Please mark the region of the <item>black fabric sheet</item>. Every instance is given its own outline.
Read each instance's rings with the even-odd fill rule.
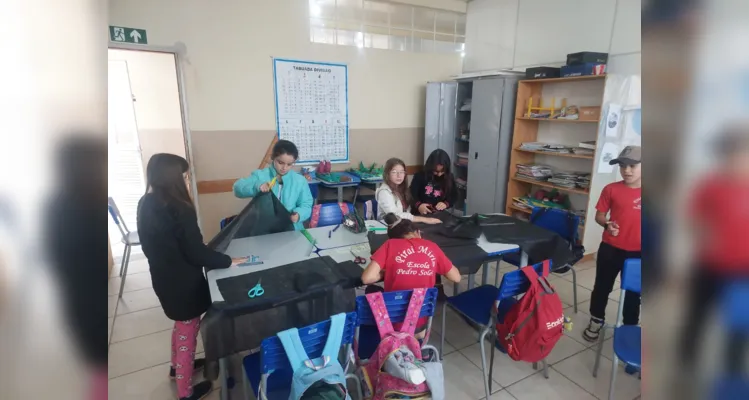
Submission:
[[[475,240],[458,239],[448,238],[440,235],[434,234],[437,238],[441,237],[445,239],[441,242],[447,242],[452,244],[446,246],[434,240],[428,235],[422,232],[422,238],[429,240],[434,241],[458,269],[462,275],[472,274],[477,272],[483,263],[487,260],[488,254],[476,244]],[[372,254],[383,245],[388,238],[386,234],[377,234],[374,232],[368,232],[368,240]]]
[[[222,230],[208,243],[208,247],[220,252],[224,252],[228,247],[232,240],[237,239],[274,233],[293,231],[294,227],[291,221],[291,215],[276,196],[271,192],[260,193],[252,199],[244,209]]]
[[[480,223],[487,240],[494,243],[502,243],[517,244],[528,256],[531,265],[548,259],[552,259],[552,266],[561,267],[575,260],[575,256],[569,247],[569,243],[556,233],[510,216],[500,215],[491,215],[481,219]]]
[[[460,238],[472,240],[476,240],[481,236],[482,230],[480,226],[480,219],[478,213],[468,217],[457,217],[448,212],[443,211],[430,215],[441,220],[442,224],[437,225],[437,233],[450,238]]]

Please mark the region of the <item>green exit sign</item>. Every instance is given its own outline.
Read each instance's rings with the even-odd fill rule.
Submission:
[[[115,42],[129,43],[142,44],[147,44],[147,35],[145,29],[141,29],[125,27],[113,26],[109,26],[110,41]]]

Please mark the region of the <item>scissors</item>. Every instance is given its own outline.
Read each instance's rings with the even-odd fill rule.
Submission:
[[[366,264],[366,259],[362,257],[358,256],[352,251],[349,252],[354,256],[354,258],[353,262],[357,264],[362,265]]]
[[[259,280],[255,286],[248,291],[248,297],[251,298],[259,297],[263,295],[264,294],[264,290],[262,286],[261,285],[261,280],[263,279],[259,279]]]

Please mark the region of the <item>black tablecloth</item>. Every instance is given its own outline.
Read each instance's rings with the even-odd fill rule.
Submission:
[[[217,378],[218,370],[216,362],[220,358],[259,347],[262,340],[288,328],[305,326],[322,321],[337,313],[354,311],[355,301],[354,288],[361,285],[361,267],[352,262],[337,263],[329,257],[321,257],[235,277],[220,279],[217,283],[225,301],[213,303],[201,322],[201,329],[206,361],[205,377],[212,380]],[[261,279],[265,294],[250,300],[246,293]],[[306,286],[304,291],[296,290],[301,286]]]
[[[573,262],[575,257],[566,240],[556,233],[510,216],[500,215],[490,215],[482,218],[480,223],[484,234],[487,240],[494,243],[502,243],[517,244],[528,256],[530,265],[550,259],[555,267],[560,267]]]

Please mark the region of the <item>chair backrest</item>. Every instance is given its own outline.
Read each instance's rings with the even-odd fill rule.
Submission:
[[[405,319],[412,292],[412,290],[386,292],[382,293],[384,302],[388,312],[389,318],[392,323],[402,323]],[[365,296],[357,296],[356,302],[357,326],[375,326],[376,322],[370,306]],[[431,288],[426,291],[424,300],[419,317],[433,317],[436,309],[438,292],[436,288]]]
[[[130,232],[128,229],[114,200],[112,197],[108,197],[108,211],[121,233],[125,240]]]
[[[545,229],[550,230],[558,234],[569,242],[574,243],[578,237],[578,229],[580,222],[580,216],[574,214],[568,211],[554,208],[538,207],[534,207],[531,214],[530,221],[535,225]]]
[[[265,374],[284,369],[291,370],[291,366],[288,359],[280,339],[276,335],[263,340],[261,343],[261,372]],[[331,324],[330,319],[302,328],[297,329],[305,351],[310,358],[313,359],[320,357],[325,346]],[[351,312],[346,314],[346,320],[343,334],[341,344],[346,345],[353,343],[354,334],[357,320],[357,316],[355,312]]]
[[[220,230],[222,230],[237,217],[237,215],[233,215],[225,218],[220,221]]]
[[[641,293],[641,259],[626,259],[622,270],[621,289],[632,292]]]
[[[743,281],[734,283],[727,287],[722,301],[723,305],[722,309],[725,328],[730,332],[749,333],[749,314],[746,310],[747,304],[749,304],[749,281]]]
[[[316,220],[316,225],[313,227],[322,227],[342,224],[344,216],[339,203],[325,203],[314,206],[313,211],[313,215],[311,219],[311,226],[313,225],[312,220]],[[355,211],[354,205],[350,203],[342,203],[348,207],[349,212]],[[316,214],[319,209],[319,216]]]
[[[505,273],[500,284],[498,295],[496,301],[497,303],[503,300],[525,293],[530,288],[530,283],[524,273],[519,269]],[[543,272],[543,262],[532,265],[534,269],[539,276],[542,276]],[[552,270],[552,263],[549,259],[549,269]]]

